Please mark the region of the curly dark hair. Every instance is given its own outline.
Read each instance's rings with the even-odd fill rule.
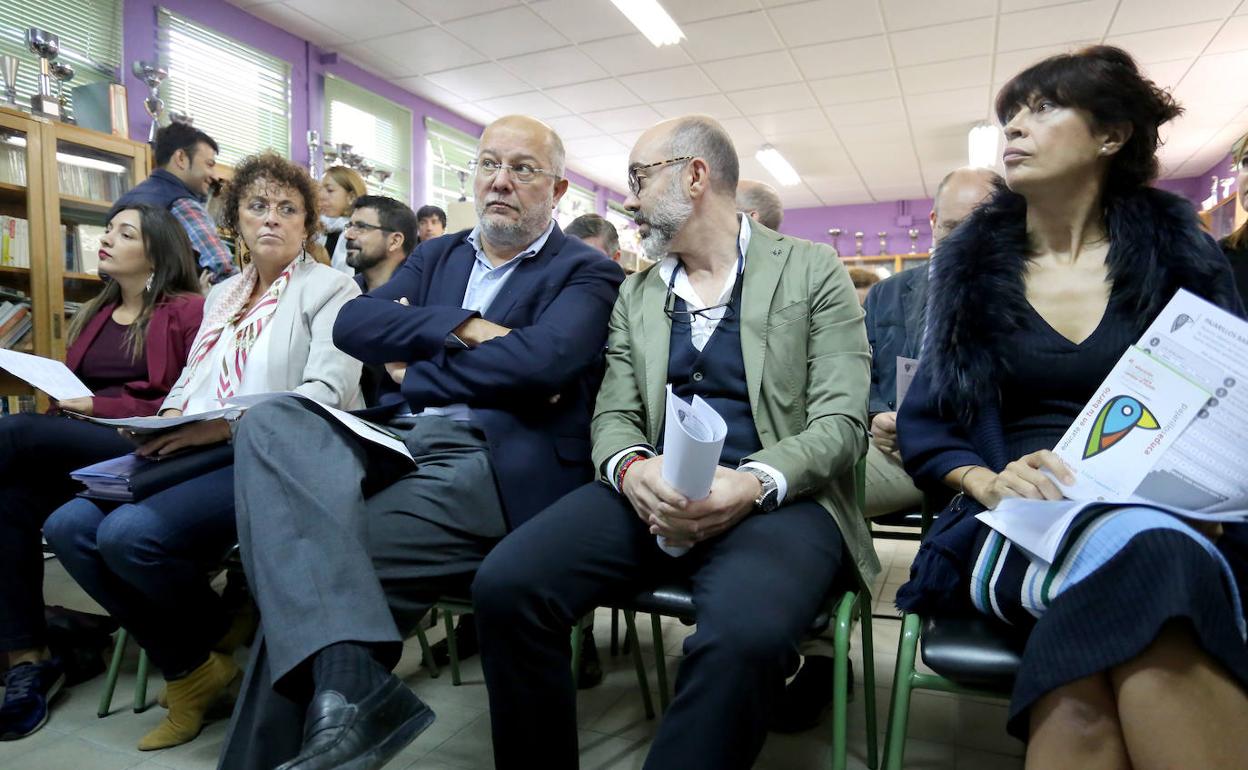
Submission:
[[[1034,64],[1012,78],[997,95],[994,108],[999,121],[1004,125],[1023,107],[1034,103],[1037,98],[1048,99],[1062,106],[1076,108],[1090,115],[1094,129],[1116,124],[1129,124],[1132,130],[1130,138],[1112,159],[1106,183],[1106,194],[1128,193],[1151,182],[1159,172],[1157,154],[1160,126],[1180,115],[1183,110],[1169,94],[1143,75],[1134,59],[1125,51],[1114,46],[1096,45],[1073,53],[1056,55]]]
[[[304,222],[307,240],[311,241],[321,227],[317,207],[317,184],[303,167],[271,151],[245,157],[235,169],[233,177],[226,191],[221,225],[240,238],[239,216],[242,199],[256,182],[262,180],[274,185],[293,188],[298,191],[304,210]]]

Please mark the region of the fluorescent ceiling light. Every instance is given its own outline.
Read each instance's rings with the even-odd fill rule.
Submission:
[[[67,153],[57,152],[56,156],[58,161],[71,165],[118,174],[127,172],[126,168],[118,164],[87,157],[79,156]],[[26,147],[27,143],[25,137],[19,136],[7,136],[4,141],[9,144],[20,147]]]
[[[765,145],[756,152],[756,158],[779,183],[784,186],[791,186],[799,184],[801,180],[799,175],[789,162],[782,156],[780,152],[770,145]]]
[[[990,168],[995,167],[999,158],[999,141],[1001,134],[1000,130],[996,127],[987,123],[980,123],[971,128],[968,137],[968,165],[975,168]]]
[[[686,37],[668,13],[662,7],[657,0],[610,0],[646,38],[655,46],[674,45]]]

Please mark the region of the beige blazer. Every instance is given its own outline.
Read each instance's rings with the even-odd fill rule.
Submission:
[[[784,475],[788,486],[786,501],[812,497],[835,518],[863,582],[870,586],[880,568],[866,524],[855,505],[853,466],[867,451],[867,407],[870,378],[870,361],[862,310],[844,266],[830,247],[781,235],[753,222],[742,289],[741,343],[751,408],[763,449],[748,458],[774,467]],[[610,321],[606,371],[591,427],[594,463],[600,468],[614,454],[634,444],[658,444],[663,424],[671,325],[663,310],[667,287],[654,266],[625,280]]]

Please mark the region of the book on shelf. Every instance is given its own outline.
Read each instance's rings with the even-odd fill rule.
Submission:
[[[26,219],[0,215],[0,265],[26,268],[30,268],[29,225]]]
[[[36,411],[37,405],[34,396],[8,396],[0,397],[0,416],[6,416],[23,413],[32,413]]]
[[[17,350],[21,352],[28,352],[31,345],[27,344],[33,329],[33,321],[27,308],[14,327],[7,333],[0,337],[0,347],[7,349]]]
[[[62,162],[58,164],[59,190],[61,194],[89,200],[106,201],[114,201],[124,193],[128,185],[128,179],[124,169],[117,172],[86,168],[82,166]]]
[[[0,142],[0,182],[21,186],[27,185],[26,153],[25,148],[20,146],[10,145],[4,142]]]

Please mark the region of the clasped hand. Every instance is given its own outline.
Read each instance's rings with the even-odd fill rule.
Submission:
[[[709,496],[701,500],[689,501],[662,479],[662,456],[635,461],[628,471],[623,482],[623,491],[639,517],[648,524],[651,534],[663,536],[673,547],[687,547],[720,534],[733,526],[752,511],[754,502],[761,492],[761,482],[753,474],[721,467],[717,467]]]
[[[474,317],[465,321],[452,332],[472,349],[487,341],[508,335],[511,329],[478,317]],[[391,362],[384,365],[387,372],[395,383],[401,385],[405,378],[408,362]],[[405,306],[411,306],[406,296],[394,301],[398,304]]]

